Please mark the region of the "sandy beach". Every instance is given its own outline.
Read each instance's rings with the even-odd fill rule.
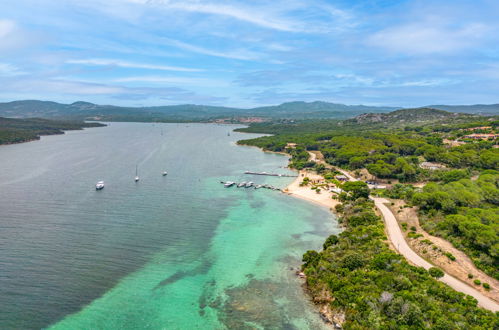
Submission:
[[[334,211],[336,205],[340,204],[339,200],[332,199],[333,193],[322,189],[320,193],[318,193],[314,190],[312,190],[310,185],[304,186],[300,186],[300,184],[303,180],[304,177],[308,177],[311,181],[318,180],[323,180],[322,176],[315,173],[306,171],[301,169],[297,178],[289,185],[282,191],[292,196],[306,200],[329,208]]]

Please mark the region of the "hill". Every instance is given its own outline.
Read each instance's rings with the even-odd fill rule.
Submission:
[[[414,109],[403,109],[394,111],[387,113],[364,113],[353,118],[344,120],[328,119],[314,119],[297,121],[283,120],[261,123],[255,123],[246,128],[237,129],[237,131],[252,133],[281,134],[311,134],[327,132],[334,135],[349,134],[352,132],[358,132],[387,129],[423,126],[428,124],[432,124],[445,126],[451,124],[464,124],[479,121],[487,121],[490,117],[478,115],[459,113],[453,113],[441,110],[426,108],[416,108]]]
[[[499,104],[492,104],[488,105],[484,104],[478,104],[476,105],[432,105],[427,107],[431,108],[448,111],[453,112],[460,112],[486,115],[490,114],[495,115],[499,115]]]
[[[91,119],[115,121],[208,121],[221,118],[254,117],[261,117],[265,119],[287,118],[292,119],[317,118],[348,118],[367,111],[378,112],[390,111],[396,109],[389,107],[371,107],[360,105],[347,105],[324,102],[290,102],[275,106],[261,107],[247,109],[216,106],[196,105],[192,104],[146,107],[121,107],[109,105],[99,105],[81,101],[70,104],[64,104],[48,101],[27,100],[4,103],[0,103],[0,116],[18,118],[40,117],[45,118],[62,118]]]
[[[0,103],[0,116],[15,118],[30,118],[34,117],[63,119],[121,121],[136,121],[149,122],[153,121],[174,122],[202,122],[220,120],[227,122],[244,122],[241,118],[256,117],[261,121],[273,121],[277,119],[300,120],[327,119],[347,119],[357,116],[358,122],[381,122],[385,120],[426,120],[420,111],[416,118],[410,117],[410,112],[396,113],[386,118],[382,114],[396,110],[405,111],[414,109],[402,109],[398,107],[351,105],[318,101],[310,102],[299,101],[283,103],[279,105],[250,108],[240,108],[189,104],[145,107],[124,107],[109,105],[101,105],[80,101],[69,104],[65,104],[49,101],[25,100]],[[437,110],[456,112],[467,112],[477,114],[499,114],[499,105],[485,105],[453,106],[439,105],[418,109],[433,109],[427,114],[431,117],[437,117]]]
[[[8,144],[25,142],[39,139],[41,135],[45,135],[64,134],[64,130],[78,130],[87,127],[96,127],[105,126],[104,124],[96,123],[89,123],[70,121],[59,121],[36,118],[22,119],[4,118],[0,116],[0,144]]]
[[[323,118],[342,119],[349,118],[356,115],[367,112],[381,113],[395,110],[400,108],[390,107],[382,107],[358,105],[349,105],[319,101],[310,102],[297,101],[293,102],[289,102],[274,106],[259,107],[247,110],[256,115],[269,116],[275,118],[285,118],[304,119]]]
[[[348,121],[359,124],[375,124],[379,123],[385,125],[389,124],[394,125],[398,124],[403,125],[408,125],[406,124],[415,125],[447,120],[451,120],[454,122],[458,119],[474,117],[478,117],[476,115],[457,113],[453,113],[441,110],[430,108],[417,108],[413,109],[404,109],[382,114],[368,113],[360,115]]]
[[[0,116],[16,118],[29,118],[33,117],[50,118],[79,119],[79,120],[90,119],[116,121],[186,121],[199,120],[209,118],[212,114],[235,113],[238,109],[233,108],[217,107],[198,105],[184,105],[170,106],[148,107],[123,107],[108,105],[99,105],[81,101],[70,104],[64,104],[48,101],[27,100],[2,103],[0,103]]]

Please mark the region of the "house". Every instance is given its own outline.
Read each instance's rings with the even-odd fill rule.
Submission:
[[[483,126],[481,127],[477,127],[464,129],[464,131],[468,131],[483,130],[488,130],[493,128],[490,126]]]
[[[285,148],[288,148],[295,149],[297,145],[296,143],[287,143]]]
[[[370,184],[368,184],[368,188],[371,189],[386,189],[387,187],[386,185]]]
[[[475,134],[466,135],[461,138],[465,138],[470,139],[483,140],[494,139],[499,138],[499,134],[479,134],[473,133]]]
[[[424,169],[432,170],[436,170],[446,168],[446,166],[440,163],[428,162],[422,162],[419,166]]]
[[[348,177],[347,177],[344,175],[337,175],[336,178],[337,180],[342,181],[349,181]]]

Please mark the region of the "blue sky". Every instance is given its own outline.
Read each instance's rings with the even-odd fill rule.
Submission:
[[[27,99],[51,100],[68,103],[81,100],[104,104],[139,106],[189,103],[249,107],[298,100],[310,101],[319,100],[350,104],[417,106],[432,104],[458,104],[499,103],[499,0],[406,1],[372,0],[327,1],[319,0],[228,1],[160,0],[6,0],[0,2],[0,101]]]

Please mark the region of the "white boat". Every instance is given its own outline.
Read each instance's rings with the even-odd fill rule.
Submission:
[[[104,187],[104,181],[98,181],[95,187],[97,191],[98,190],[102,190]]]
[[[228,181],[224,183],[224,187],[228,188],[229,187],[233,186],[235,183],[236,182]]]
[[[165,170],[163,173],[162,171],[162,176],[166,176],[168,174]]]
[[[248,182],[245,184],[245,188],[247,188],[252,187],[254,183],[252,182]]]
[[[136,175],[134,179],[135,182],[138,182],[140,178],[139,179],[138,172],[138,168],[136,165]]]
[[[246,182],[242,182],[237,185],[238,188],[243,187],[246,185]]]

